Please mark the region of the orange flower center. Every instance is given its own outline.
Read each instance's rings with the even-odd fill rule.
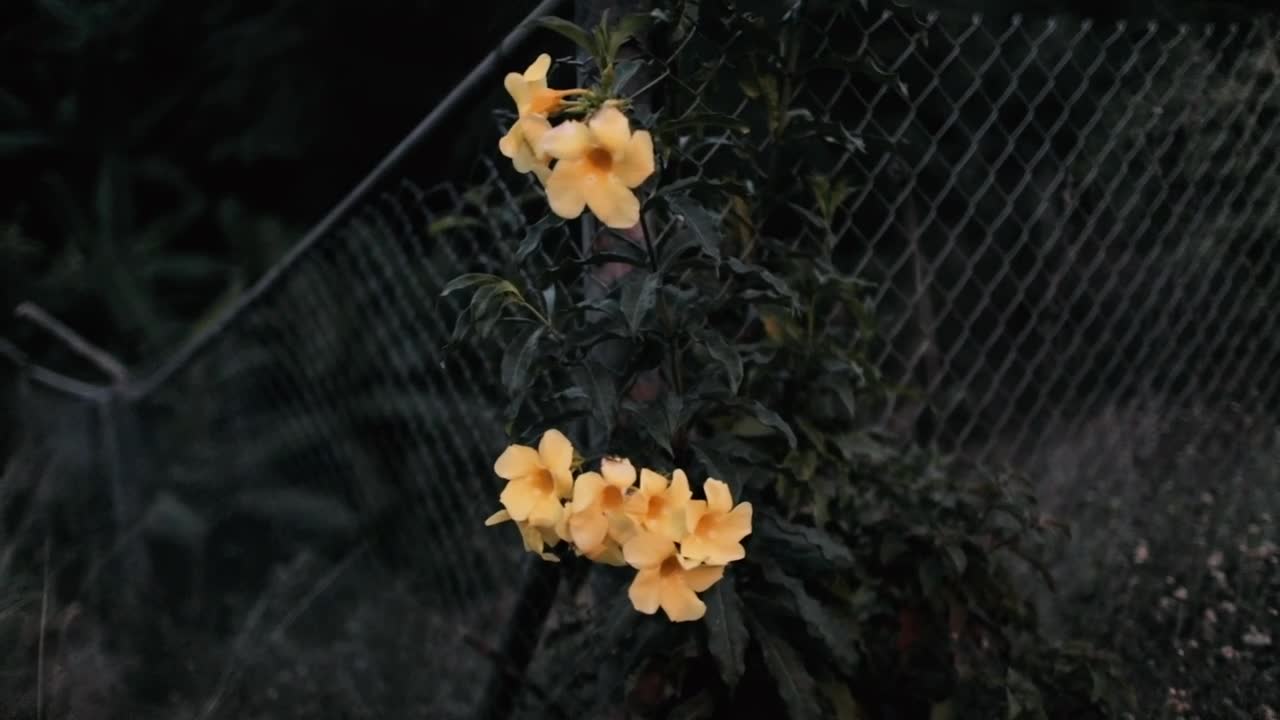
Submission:
[[[601,499],[601,504],[604,510],[609,511],[615,510],[623,505],[624,498],[621,490],[613,486],[609,486],[604,489]]]
[[[709,513],[702,516],[698,521],[694,529],[694,534],[698,535],[707,536],[713,534],[716,528],[716,520],[712,514]]]
[[[542,468],[531,472],[527,477],[527,482],[537,491],[544,494],[549,494],[553,492],[555,488],[554,478],[548,469]]]
[[[535,92],[530,100],[529,107],[529,112],[535,114],[549,114],[559,109],[562,103],[563,91],[546,89]]]
[[[664,498],[660,496],[651,496],[649,499],[646,515],[650,519],[655,519],[661,516],[665,509],[666,503]]]
[[[683,569],[677,557],[673,555],[664,560],[659,569],[660,576],[667,577],[682,571]]]
[[[607,174],[612,170],[613,160],[611,153],[607,150],[603,148],[595,148],[588,152],[586,156],[586,162],[589,168],[594,172],[601,174]]]

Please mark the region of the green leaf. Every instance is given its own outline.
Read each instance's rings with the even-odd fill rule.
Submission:
[[[750,299],[763,296],[774,298],[790,300],[793,306],[798,304],[798,296],[784,281],[763,268],[755,265],[746,263],[737,258],[728,258],[727,265],[730,271],[746,279],[758,279],[768,286],[769,291],[750,291],[743,293],[743,298]]]
[[[515,258],[517,262],[524,262],[534,253],[541,248],[543,238],[546,232],[563,226],[564,220],[558,216],[551,214],[528,227],[524,238],[518,246]]]
[[[725,372],[730,392],[735,395],[738,393],[744,374],[743,363],[741,357],[735,348],[719,333],[712,331],[706,331],[701,336],[705,348],[711,357],[722,366]]]
[[[708,608],[705,618],[708,630],[708,645],[725,685],[732,691],[744,673],[746,652],[750,638],[743,612],[741,600],[737,593],[732,576],[726,575],[702,596]]]
[[[629,330],[632,336],[637,335],[646,317],[653,308],[656,300],[657,290],[661,279],[659,275],[638,269],[633,270],[622,289],[621,300],[621,309]]]
[[[854,566],[854,558],[848,547],[837,538],[820,529],[786,520],[771,513],[762,517],[753,527],[754,547],[764,547],[770,557],[774,558],[781,564],[788,567],[795,563],[816,571],[828,571],[832,569],[847,568]]]
[[[668,269],[680,255],[690,247],[696,247],[718,264],[720,260],[720,248],[722,241],[719,219],[694,199],[687,195],[675,195],[667,198],[668,207],[680,220],[683,225],[679,234],[660,249],[660,265],[663,270]]]
[[[804,665],[800,654],[781,636],[756,620],[753,624],[754,635],[759,644],[764,661],[777,686],[778,692],[792,720],[808,720],[822,716],[816,700],[817,696],[814,679]]]
[[[529,372],[538,353],[540,342],[545,335],[547,329],[545,325],[538,325],[526,332],[522,332],[508,347],[504,354],[501,366],[502,381],[509,394],[514,395],[520,394],[527,384]]]
[[[658,446],[662,448],[669,456],[674,455],[672,439],[680,426],[683,400],[673,392],[663,392],[660,400],[643,405],[632,401],[626,401],[626,409],[639,420],[640,424]]]
[[[557,33],[568,39],[576,45],[586,51],[593,56],[600,56],[600,50],[588,32],[576,24],[562,18],[551,16],[538,18],[534,22],[540,26]]]
[[[944,549],[956,571],[957,576],[962,576],[967,568],[967,557],[965,551],[959,545],[945,545]]]
[[[776,413],[757,401],[752,401],[746,406],[754,418],[761,423],[783,435],[786,439],[790,448],[795,449],[797,445],[797,439],[789,424]]]
[[[497,284],[507,282],[502,278],[492,274],[476,273],[468,273],[457,277],[448,283],[440,293],[441,297],[447,296],[453,293],[461,290],[478,286]]]
[[[703,690],[691,698],[679,704],[664,716],[668,720],[703,720],[713,716],[715,709],[714,696],[707,690]]]
[[[598,361],[590,358],[572,372],[577,384],[585,390],[590,402],[592,417],[602,426],[605,436],[611,436],[615,425],[619,401],[616,379],[608,368]]]
[[[653,18],[648,14],[632,14],[622,18],[609,33],[608,52],[607,57],[611,59],[616,57],[618,50],[629,40],[640,36],[647,30]]]
[[[811,637],[821,643],[830,654],[840,672],[846,675],[852,674],[858,662],[858,655],[853,642],[852,624],[847,617],[840,617],[837,611],[825,605],[806,589],[802,581],[784,572],[776,563],[766,561],[763,565],[765,579],[772,584],[785,590],[795,602],[798,617],[805,625]]]

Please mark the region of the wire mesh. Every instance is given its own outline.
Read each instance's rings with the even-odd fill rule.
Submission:
[[[882,422],[947,450],[1014,464],[1037,479],[1047,506],[1084,527],[1086,536],[1061,550],[1060,566],[1071,579],[1056,609],[1065,632],[1083,630],[1174,659],[1138,664],[1147,696],[1173,707],[1170,692],[1230,671],[1238,687],[1260,688],[1277,679],[1274,664],[1231,662],[1279,632],[1276,526],[1280,502],[1274,422],[1280,362],[1276,229],[1280,228],[1280,100],[1275,97],[1280,48],[1272,23],[1218,27],[927,16],[873,6],[866,14],[805,14],[805,56],[827,68],[791,89],[792,105],[830,135],[826,172],[858,181],[828,228],[802,222],[787,230],[817,242],[836,236],[847,264],[873,282],[881,332],[877,360],[888,377],[917,390],[886,411]],[[491,462],[506,442],[495,361],[478,347],[442,350],[460,307],[438,295],[446,282],[463,271],[511,269],[514,247],[539,213],[540,190],[496,159],[480,162],[477,176],[426,192],[409,181],[354,211],[164,383],[136,401],[151,459],[150,494],[226,508],[227,519],[257,508],[262,528],[315,526],[337,556],[357,546],[365,559],[346,567],[387,566],[412,589],[422,643],[433,648],[433,695],[398,716],[459,717],[495,713],[495,696],[541,717],[549,703],[586,712],[593,706],[540,661],[540,641],[557,632],[558,613],[596,585],[550,584],[547,566],[522,553],[513,533],[480,525],[497,504]],[[655,106],[676,117],[715,112],[761,128],[777,122],[737,36],[719,36],[708,25],[649,66]],[[741,161],[708,132],[675,151],[664,172],[675,178],[717,174]],[[882,61],[870,73],[849,62],[870,47]],[[524,623],[538,593],[552,606],[547,617]],[[808,182],[784,164],[770,169],[777,183]],[[206,559],[241,574],[249,561],[239,555]],[[1229,700],[1252,713],[1265,701],[1260,691]],[[294,540],[271,535],[268,545],[285,551]]]

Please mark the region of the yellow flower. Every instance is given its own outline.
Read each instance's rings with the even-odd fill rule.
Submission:
[[[624,510],[640,528],[657,534],[670,541],[679,542],[686,532],[684,512],[692,496],[685,473],[678,469],[674,472],[669,485],[665,477],[649,469],[640,471],[640,490],[626,498]]]
[[[697,621],[704,616],[707,606],[696,596],[720,580],[724,571],[724,566],[687,567],[676,552],[674,543],[655,534],[646,533],[636,537],[624,547],[625,561],[639,570],[629,589],[629,597],[638,612],[654,615],[660,606],[672,622]]]
[[[635,531],[633,524],[623,510],[627,492],[636,482],[636,468],[626,459],[606,458],[601,462],[601,473],[590,472],[579,475],[575,482],[569,525],[570,536],[579,550],[589,557],[602,551],[606,540],[612,540],[616,543],[628,541]]]
[[[504,79],[504,86],[516,105],[518,116],[539,115],[545,118],[561,109],[564,97],[587,92],[579,88],[556,90],[548,88],[547,77],[552,61],[548,54],[543,53],[522,73],[509,72]]]
[[[561,501],[572,494],[573,481],[571,469],[573,461],[573,446],[559,430],[551,429],[543,434],[538,448],[516,445],[509,446],[495,462],[494,472],[508,482],[500,496],[500,501],[513,520],[541,528],[552,528],[563,521],[564,511]]]
[[[633,191],[654,172],[654,153],[651,135],[646,131],[631,132],[627,117],[614,106],[605,106],[585,123],[577,121],[566,121],[542,135],[537,147],[539,152],[557,160],[545,184],[551,210],[565,219],[576,219],[588,206],[602,223],[614,229],[627,229],[639,224],[640,203]]]
[[[535,147],[543,135],[551,129],[550,123],[543,117],[535,115],[520,117],[499,141],[499,148],[501,153],[512,160],[514,168],[521,173],[533,172],[544,185],[551,174],[549,155],[535,153]]]
[[[499,143],[500,152],[512,160],[516,171],[523,173],[533,172],[544,184],[550,175],[550,157],[535,150],[540,139],[551,127],[547,117],[561,109],[565,97],[586,92],[581,89],[554,90],[547,87],[547,76],[551,63],[551,57],[543,52],[523,73],[508,73],[503,84],[517,107],[518,118]]]
[[[546,552],[544,548],[557,546],[567,533],[567,528],[563,522],[554,528],[544,527],[534,527],[525,522],[515,522],[526,550],[538,555],[544,560],[552,562],[559,562],[559,558],[553,554]],[[512,519],[506,508],[498,511],[485,520],[485,526],[493,526]]]
[[[753,506],[747,501],[734,506],[728,485],[720,480],[708,479],[703,486],[707,500],[691,500],[685,510],[686,535],[681,541],[681,554],[689,561],[704,562],[710,565],[722,565],[745,558],[745,550],[740,541],[751,532]]]

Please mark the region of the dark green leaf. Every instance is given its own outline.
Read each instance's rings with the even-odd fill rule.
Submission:
[[[680,219],[682,226],[678,235],[666,243],[666,247],[660,249],[661,256],[660,265],[665,271],[687,248],[695,246],[718,264],[720,260],[720,248],[722,241],[719,219],[694,199],[686,195],[676,195],[666,199],[670,210]]]
[[[902,538],[895,534],[891,534],[885,536],[881,541],[879,551],[879,560],[882,566],[887,566],[892,565],[894,561],[908,550],[908,546]]]
[[[450,281],[441,292],[441,296],[447,296],[460,290],[487,284],[494,284],[506,282],[503,278],[491,274],[477,273],[468,273],[457,277]]]
[[[957,575],[963,575],[967,567],[967,557],[965,551],[957,545],[946,545],[944,549],[952,563],[956,571]]]
[[[562,18],[551,16],[538,18],[535,22],[542,27],[557,33],[561,35],[592,55],[597,57],[600,52],[590,34],[582,28],[575,24]]]
[[[649,273],[638,269],[633,271],[622,289],[621,302],[621,309],[629,330],[633,336],[638,333],[646,317],[654,307],[660,280],[660,276],[654,273]]]
[[[771,513],[760,518],[753,527],[754,547],[761,548],[785,567],[791,567],[791,563],[797,563],[815,571],[829,571],[836,568],[848,568],[854,566],[854,558],[847,546],[835,537],[817,528],[792,522]]]
[[[764,282],[769,288],[769,296],[779,299],[789,299],[793,304],[799,301],[794,291],[782,280],[765,269],[758,266],[746,263],[737,258],[728,258],[727,267],[735,274],[747,279],[758,279]],[[760,293],[748,293],[744,296],[758,296]]]
[[[541,248],[542,240],[547,231],[563,226],[564,220],[558,216],[551,214],[529,226],[524,238],[518,247],[515,257],[517,262],[523,262],[535,252]]]
[[[811,637],[821,643],[830,654],[840,672],[847,675],[852,673],[858,661],[856,649],[853,643],[852,624],[847,616],[841,617],[838,611],[824,604],[806,589],[802,581],[785,573],[774,562],[763,563],[765,580],[789,593],[795,603],[798,618],[803,621]]]
[[[501,366],[502,381],[509,394],[519,394],[528,382],[529,371],[538,354],[539,344],[547,330],[546,325],[536,325],[530,330],[522,332],[509,346],[504,354]]]
[[[616,57],[617,51],[630,39],[640,37],[648,28],[652,20],[651,16],[647,14],[634,14],[622,17],[610,32],[607,57],[612,58]]]
[[[731,394],[737,394],[743,378],[743,365],[741,357],[737,351],[720,333],[709,331],[701,335],[704,346],[712,358],[721,365],[725,372]]]
[[[746,407],[756,420],[768,427],[777,431],[785,437],[791,449],[795,449],[797,445],[797,439],[789,424],[776,413],[757,401],[751,401]]]
[[[575,369],[573,374],[578,385],[584,389],[590,399],[590,405],[593,418],[599,423],[605,436],[611,436],[615,424],[619,402],[617,384],[613,374],[601,362],[588,358],[581,367]]]
[[[776,685],[780,696],[792,720],[809,720],[821,717],[814,679],[805,667],[801,657],[785,638],[756,620],[753,624],[753,633],[759,644],[764,661]]]
[[[0,156],[13,155],[31,149],[51,145],[53,141],[51,137],[44,133],[36,131],[8,131],[0,134]]]
[[[750,639],[740,600],[731,575],[726,575],[702,597],[708,608],[705,618],[708,629],[708,645],[725,684],[732,692],[745,671],[746,650]]]
[[[266,519],[283,527],[313,532],[332,537],[348,537],[355,533],[359,523],[357,515],[347,506],[331,497],[313,491],[294,488],[275,487],[271,488],[253,488],[240,491],[232,500],[232,506],[236,511]]]

